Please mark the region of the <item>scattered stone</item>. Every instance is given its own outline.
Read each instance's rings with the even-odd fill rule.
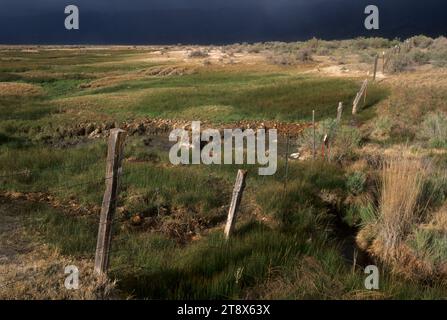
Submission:
[[[299,159],[300,157],[300,153],[294,153],[290,155],[290,158],[295,159]]]
[[[92,124],[88,124],[84,131],[85,131],[86,134],[89,135],[95,130],[95,126]]]
[[[97,129],[94,130],[94,131],[89,134],[89,138],[97,138],[99,137],[101,132],[99,128]]]

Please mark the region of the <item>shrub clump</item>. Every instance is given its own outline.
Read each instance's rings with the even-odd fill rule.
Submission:
[[[205,51],[200,49],[195,50],[191,51],[188,55],[189,58],[205,58],[209,56],[208,52]]]
[[[440,37],[436,39],[435,39],[432,44],[429,48],[430,55],[434,65],[439,67],[443,67],[447,66],[447,38],[445,37]]]
[[[318,124],[318,126],[315,131],[315,139],[317,152],[322,149],[323,141],[324,137],[327,135],[329,139],[330,153],[330,158],[339,161],[343,160],[347,158],[351,158],[355,156],[355,150],[359,147],[361,140],[361,136],[360,132],[357,128],[338,124],[335,119],[326,119]],[[304,131],[298,139],[298,145],[306,151],[313,150],[313,128],[309,127]]]
[[[392,56],[387,66],[387,71],[393,73],[397,73],[410,70],[417,66],[428,64],[430,63],[434,66],[439,67],[443,67],[447,66],[447,37],[439,37],[435,39],[424,36],[416,36],[406,40],[404,44],[400,43],[402,47],[399,53]]]
[[[313,60],[312,57],[312,53],[311,49],[307,48],[299,49],[296,55],[296,60],[300,61],[301,62],[309,62]]]
[[[418,49],[414,49],[408,52],[403,52],[392,57],[388,66],[389,72],[394,73],[398,73],[409,70],[413,69],[413,67],[422,65],[426,64],[430,62],[430,55],[426,52]]]
[[[426,64],[430,62],[430,55],[427,53],[423,51],[419,50],[414,50],[409,53],[412,63],[418,65],[422,65]]]
[[[392,73],[398,73],[410,70],[417,66],[424,65],[430,63],[433,58],[433,52],[429,51],[430,50],[415,48],[408,50],[403,50],[398,54],[395,55],[390,58],[390,61],[387,67],[388,71]]]
[[[315,131],[315,143],[317,150],[321,149],[321,145],[324,137],[327,133],[329,137],[330,136],[334,136],[337,129],[337,124],[336,120],[332,119],[327,119],[320,122],[317,127]],[[298,139],[298,145],[305,149],[312,150],[313,148],[313,128],[309,127],[302,132]]]
[[[365,210],[366,216],[361,218],[362,222],[362,227],[356,238],[358,245],[383,261],[395,272],[412,279],[424,280],[436,278],[447,279],[447,216],[445,203],[439,210],[439,203],[445,202],[445,194],[447,194],[447,186],[444,175],[443,182],[436,181],[436,186],[429,182],[436,177],[441,176],[439,170],[429,163],[424,162],[420,159],[399,156],[385,160],[381,173],[381,182],[377,208],[371,200],[370,210]]]
[[[289,54],[270,54],[267,56],[267,60],[271,63],[276,65],[287,66],[295,64],[295,61],[293,57]]]
[[[425,49],[429,47],[433,44],[433,39],[429,37],[422,35],[417,35],[419,36],[415,36],[407,40],[413,45],[413,46],[418,48]]]
[[[376,121],[375,121],[373,130],[371,134],[372,137],[380,140],[384,140],[388,138],[389,138],[393,126],[393,122],[391,118],[387,116],[379,116]]]
[[[334,142],[334,146],[336,150],[336,154],[337,160],[342,160],[346,158],[352,159],[355,155],[356,150],[360,145],[361,139],[362,139],[360,131],[357,128],[348,126],[340,126],[337,131]]]
[[[290,52],[281,53],[281,52],[270,53],[267,57],[268,61],[273,64],[287,66],[303,63],[309,62],[313,61],[312,56],[312,50],[308,48],[302,48],[294,53]]]
[[[412,62],[410,57],[406,54],[398,54],[400,55],[393,56],[390,60],[389,64],[387,67],[391,73],[398,73],[409,70],[412,65]]]

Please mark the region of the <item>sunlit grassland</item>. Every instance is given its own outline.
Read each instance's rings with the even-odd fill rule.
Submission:
[[[252,68],[240,68],[194,67],[195,72],[191,74],[163,77],[140,75],[153,66],[173,65],[167,62],[152,62],[144,58],[150,57],[150,50],[134,53],[129,50],[91,50],[75,52],[55,51],[42,51],[38,53],[27,53],[16,51],[1,51],[2,65],[0,75],[0,81],[26,83],[37,85],[43,89],[42,95],[34,97],[12,97],[0,96],[0,109],[3,119],[10,122],[3,122],[1,126],[10,126],[10,131],[19,131],[24,125],[31,126],[65,125],[71,122],[73,115],[79,113],[88,114],[87,118],[93,121],[115,120],[119,121],[142,117],[153,117],[194,120],[210,120],[214,122],[230,122],[245,119],[291,121],[306,121],[310,119],[312,110],[316,110],[318,118],[333,116],[340,101],[349,107],[361,83],[356,80],[318,77],[287,72],[280,69],[269,70],[261,68],[257,71]],[[372,85],[364,108],[368,109],[384,98],[387,93],[383,87]],[[117,75],[130,75],[127,79],[97,88],[86,88],[85,85],[93,81]],[[32,116],[33,121],[27,124],[23,120]]]
[[[333,116],[334,110],[340,101],[349,106],[358,89],[358,82],[351,80],[316,78],[305,76],[295,76],[280,74],[243,74],[211,73],[204,71],[197,74],[163,79],[156,78],[133,81],[129,81],[119,85],[93,90],[86,90],[79,94],[80,101],[86,101],[87,96],[95,101],[95,105],[101,105],[101,100],[108,107],[99,109],[104,113],[116,117],[141,117],[145,116],[178,119],[186,119],[209,120],[216,122],[231,122],[245,119],[260,120],[299,121],[310,120],[312,110],[316,110],[319,117]],[[385,91],[378,87],[372,86],[365,108],[370,107],[385,97]],[[77,99],[74,97],[67,102],[69,109],[71,103],[76,104]],[[64,103],[64,99],[56,101],[59,105]],[[124,97],[115,102],[117,96]]]
[[[280,160],[278,172],[274,177],[257,177],[256,167],[245,166],[249,171],[248,182],[235,235],[229,243],[222,238],[223,221],[201,235],[197,240],[181,243],[163,233],[136,228],[123,228],[127,218],[119,215],[113,226],[114,234],[112,244],[110,275],[117,279],[124,296],[130,294],[140,298],[163,299],[183,298],[196,299],[263,297],[283,298],[332,299],[369,297],[363,285],[364,277],[363,270],[359,267],[353,272],[352,267],[341,254],[342,239],[338,238],[335,229],[335,216],[318,196],[320,190],[345,192],[344,173],[339,167],[318,162],[293,162],[289,164],[289,182],[285,190],[283,182],[284,162]],[[126,158],[138,158],[139,162],[125,161],[119,204],[128,206],[129,216],[143,212],[145,216],[157,215],[154,206],[184,208],[186,214],[208,217],[219,215],[221,206],[228,204],[237,166],[186,166],[174,167],[169,165],[165,153],[145,147],[133,137],[128,143]],[[20,178],[4,187],[10,190],[43,189],[67,199],[74,196],[87,204],[100,204],[103,187],[101,183],[94,188],[74,187],[55,192],[66,183],[80,182],[86,185],[100,181],[104,171],[105,143],[96,143],[67,151],[50,150],[34,151],[27,157],[19,156],[13,168],[17,170],[26,167],[39,173],[35,177],[32,173],[26,182]],[[76,261],[76,257],[93,257],[99,216],[93,214],[78,216],[48,208],[46,205],[31,205],[24,210],[26,224],[31,230],[38,231],[45,241]],[[370,297],[393,298],[434,298],[445,295],[445,288],[398,280],[385,272],[381,277],[381,292]],[[259,219],[253,212],[249,201],[254,199],[262,209],[262,215],[274,219],[274,224]],[[14,162],[12,154],[5,154],[0,162],[12,166]],[[66,170],[52,170],[59,166],[74,167]],[[134,206],[131,199],[136,197],[141,200]],[[40,184],[43,179],[47,184]]]
[[[112,248],[111,277],[118,279],[118,286],[123,292],[123,297],[130,295],[141,298],[158,299],[179,299],[252,298],[295,299],[346,299],[351,298],[424,299],[435,299],[446,295],[445,288],[420,284],[390,276],[387,272],[381,274],[381,292],[369,292],[364,290],[364,272],[360,267],[354,272],[340,255],[337,245],[334,241],[326,241],[316,238],[311,243],[306,238],[310,234],[297,230],[283,231],[271,228],[256,222],[248,221],[239,226],[234,238],[226,243],[218,230],[203,238],[187,245],[180,245],[160,234],[135,233],[127,234],[119,231],[119,225],[113,225],[116,231]],[[42,207],[27,209],[34,215],[25,220],[29,227],[39,231],[45,240],[55,247],[61,249],[63,253],[72,255],[74,262],[79,256],[92,258],[96,242],[96,224],[83,218],[67,217],[59,212]],[[312,265],[305,264],[310,260]]]
[[[162,299],[185,298],[193,299],[261,297],[323,299],[369,297],[363,286],[364,276],[361,267],[353,273],[350,265],[340,253],[343,240],[337,237],[334,224],[336,218],[319,196],[320,190],[345,192],[344,171],[336,166],[320,162],[289,162],[289,183],[284,190],[284,161],[280,159],[277,174],[271,177],[259,177],[255,166],[242,166],[250,172],[234,239],[227,243],[222,237],[223,219],[227,210],[221,208],[228,204],[236,172],[239,166],[170,166],[166,152],[145,146],[138,138],[128,138],[125,158],[138,160],[124,162],[119,205],[125,205],[128,210],[127,216],[118,215],[113,227],[114,233],[111,258],[111,276],[118,280],[118,286],[125,296],[129,294],[142,298]],[[64,150],[41,146],[10,150],[3,146],[0,158],[1,173],[29,171],[29,175],[1,179],[3,191],[41,191],[56,195],[59,199],[67,201],[74,199],[84,205],[100,205],[104,188],[105,142],[99,141]],[[98,216],[93,214],[79,216],[35,204],[23,210],[26,224],[33,232],[38,232],[46,242],[66,255],[92,258],[95,250]],[[183,208],[185,214],[218,220],[218,224],[196,240],[186,243],[178,243],[166,234],[137,228],[122,228],[129,217],[141,212],[145,217],[157,215],[157,207]],[[379,297],[390,298],[441,297],[446,291],[439,287],[401,281],[384,273]],[[262,216],[270,217],[276,223],[263,222],[254,214],[251,200],[261,207]]]
[[[360,266],[352,272],[351,257],[341,255],[344,240],[337,235],[336,224],[345,209],[341,204],[335,209],[321,199],[321,190],[346,195],[345,172],[339,166],[322,162],[290,161],[288,165],[288,185],[284,187],[285,161],[280,158],[277,173],[270,177],[259,177],[256,166],[174,166],[169,163],[167,151],[144,145],[141,137],[128,137],[126,145],[118,207],[127,209],[117,213],[114,225],[110,274],[116,279],[123,294],[152,299],[192,298],[280,298],[337,299],[363,297],[396,298],[442,297],[446,295],[445,288],[401,280],[383,272],[380,292],[375,295],[364,290],[364,274]],[[0,81],[32,84],[42,88],[42,94],[35,96],[0,96],[0,191],[41,192],[55,196],[62,203],[73,201],[79,206],[100,207],[105,185],[106,139],[96,139],[67,148],[48,145],[34,139],[33,129],[40,127],[50,134],[59,126],[73,126],[80,122],[119,121],[150,117],[229,123],[240,120],[275,120],[289,122],[305,122],[311,119],[312,110],[316,111],[317,119],[334,118],[339,101],[345,104],[345,122],[351,121],[350,106],[362,82],[358,79],[312,76],[279,69],[195,66],[195,73],[172,76],[140,76],[150,68],[168,64],[143,59],[151,54],[150,50],[135,53],[129,50],[47,51],[31,53],[17,51],[1,52]],[[54,209],[44,204],[30,204],[23,210],[24,220],[31,233],[37,231],[45,241],[66,255],[93,258],[98,224],[98,212],[77,215],[69,210]],[[198,230],[196,238],[181,241],[161,230],[133,226],[128,222],[137,215],[146,218],[160,218],[162,222],[184,224],[183,217],[207,222],[206,229]],[[236,174],[241,167],[248,170],[248,179],[234,238],[227,243],[221,235]],[[376,104],[387,96],[387,90],[379,84],[373,84],[368,91],[368,97],[357,120],[373,118]],[[84,86],[95,80],[123,74],[129,75],[128,79],[94,88]]]
[[[110,63],[108,70],[117,70],[121,66],[129,66],[126,60],[137,57],[142,53],[147,53],[151,51],[140,51],[136,53],[129,50],[102,50],[98,49],[78,50],[40,50],[36,52],[26,51],[19,49],[12,49],[10,50],[3,50],[0,54],[2,58],[2,64],[0,68],[2,72],[18,73],[28,71],[50,71],[65,70],[69,71],[78,70],[85,73],[85,67],[96,67],[95,71],[101,68],[103,64]]]

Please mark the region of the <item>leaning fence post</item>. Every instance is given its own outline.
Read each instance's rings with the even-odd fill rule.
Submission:
[[[379,57],[378,54],[375,56],[374,67],[373,81],[377,80],[376,79],[377,70]]]
[[[232,198],[229,210],[226,224],[224,232],[225,237],[228,241],[234,228],[237,217],[237,214],[242,197],[245,186],[245,180],[247,175],[247,171],[243,170],[238,170],[236,181],[233,191]]]
[[[337,109],[337,123],[340,123],[341,121],[343,109],[343,103],[341,102],[340,101]]]
[[[352,115],[356,115],[357,113],[357,108],[359,97],[359,93],[357,93],[356,97],[353,103],[352,114]]]
[[[365,88],[363,96],[364,96],[363,106],[364,106],[366,105],[367,97],[368,88],[366,84]]]
[[[359,92],[358,92],[354,101],[353,104],[352,114],[355,115],[357,114],[357,108],[361,98],[366,92],[368,83],[368,79],[366,79],[363,83],[361,88]],[[365,103],[366,101],[366,95],[364,101]]]
[[[313,135],[313,160],[317,159],[316,158],[316,135],[315,118],[315,110],[313,110],[312,113],[312,117]]]
[[[287,133],[286,141],[286,145],[285,162],[285,171],[284,184],[284,188],[285,192],[287,190],[288,176],[288,172],[289,166],[288,162],[289,158],[289,148],[290,142],[289,133]]]
[[[111,129],[109,137],[105,180],[106,182],[106,189],[103,197],[97,241],[94,271],[98,274],[106,274],[108,268],[110,248],[111,244],[112,226],[113,217],[116,209],[116,204],[119,191],[119,176],[121,175],[122,167],[121,167],[126,131],[119,129]]]

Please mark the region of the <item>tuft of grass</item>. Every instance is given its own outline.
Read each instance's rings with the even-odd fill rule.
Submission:
[[[380,220],[382,228],[380,237],[384,244],[385,251],[383,255],[385,261],[390,261],[398,255],[396,251],[401,242],[411,229],[417,218],[418,212],[418,199],[423,187],[423,181],[427,169],[420,161],[403,157],[389,159],[384,162],[381,175],[381,193],[379,202]]]
[[[366,177],[364,173],[362,172],[357,172],[359,171],[351,173],[347,177],[346,182],[346,186],[349,192],[355,195],[357,195],[363,192],[364,190],[365,185],[366,181]]]
[[[335,119],[326,119],[318,124],[315,134],[315,139],[316,151],[321,150],[323,144],[323,140],[326,135],[328,136],[331,151],[330,158],[339,161],[351,158],[355,156],[356,149],[359,147],[361,140],[361,135],[359,129],[350,126],[338,124]],[[307,150],[313,150],[313,128],[308,126],[301,134],[298,139],[298,145]]]
[[[417,228],[412,235],[409,242],[411,246],[415,249],[416,253],[421,256],[422,259],[427,260],[431,264],[437,266],[441,265],[447,261],[447,233],[443,231],[438,230]]]
[[[356,150],[360,145],[360,143],[362,138],[359,129],[353,127],[345,126],[341,126],[338,131],[335,140],[334,145],[335,149],[335,153],[334,157],[339,161],[345,159],[352,159],[354,156],[355,158]]]
[[[381,139],[389,137],[390,134],[393,126],[393,122],[391,118],[390,117],[385,115],[386,116],[379,116],[374,122],[374,128],[372,132],[372,136],[376,137]]]

